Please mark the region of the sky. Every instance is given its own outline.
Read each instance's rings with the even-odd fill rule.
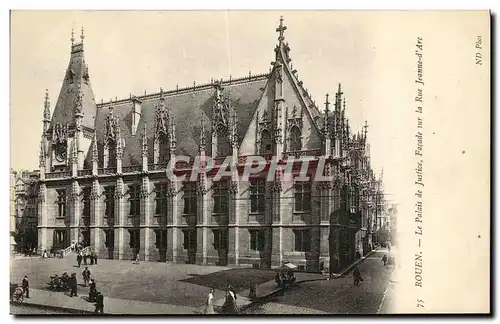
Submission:
[[[157,92],[159,88],[170,89],[209,82],[211,78],[235,78],[269,71],[278,35],[275,30],[282,14],[287,28],[285,37],[290,46],[292,63],[304,85],[323,111],[326,93],[334,94],[340,81],[347,101],[347,116],[354,131],[360,131],[366,119],[369,125],[368,134],[371,146],[372,164],[378,174],[385,167],[384,178],[388,194],[395,185],[390,176],[391,163],[391,147],[401,145],[398,139],[397,130],[386,125],[387,119],[397,115],[393,104],[384,106],[389,90],[377,91],[384,67],[378,63],[386,64],[385,57],[391,53],[383,47],[391,46],[390,39],[380,38],[380,28],[392,29],[391,25],[382,24],[385,16],[367,12],[297,11],[206,11],[191,12],[175,11],[168,12],[144,11],[13,11],[12,16],[11,41],[11,168],[16,169],[38,169],[39,144],[42,127],[44,93],[47,88],[53,112],[69,60],[70,52],[70,35],[73,27],[78,41],[82,25],[84,29],[85,54],[96,102],[138,94]]]

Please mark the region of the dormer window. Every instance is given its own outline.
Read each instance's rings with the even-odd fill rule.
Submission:
[[[273,147],[272,144],[272,140],[271,133],[267,130],[263,130],[261,133],[261,137],[260,154],[271,154],[272,152]]]
[[[112,140],[108,140],[108,160],[107,167],[109,168],[116,167],[117,152],[116,147],[116,142]]]
[[[228,129],[225,127],[221,125],[219,125],[219,127],[217,131],[217,156],[227,156],[231,155],[231,148]]]
[[[302,138],[301,131],[297,126],[293,126],[290,131],[290,151],[294,152],[295,151],[301,151],[302,149]]]
[[[159,163],[163,163],[168,162],[169,156],[168,138],[167,137],[165,133],[161,132],[158,137],[159,151]]]

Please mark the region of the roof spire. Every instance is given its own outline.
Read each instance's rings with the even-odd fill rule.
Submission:
[[[84,28],[82,25],[81,30],[81,34],[80,36],[81,42],[83,45],[84,37],[85,39],[84,32]]]
[[[46,154],[45,149],[44,140],[42,137],[40,144],[40,153],[39,158],[40,166],[44,166],[45,164],[45,160]]]
[[[46,120],[50,121],[50,103],[49,98],[48,89],[46,89],[44,101],[44,120]]]
[[[205,118],[203,114],[201,119],[200,138],[200,144],[199,148],[200,152],[206,150],[206,143],[205,124]]]
[[[287,27],[283,25],[283,16],[281,16],[280,20],[280,24],[278,28],[277,27],[276,32],[280,33],[279,34],[279,38],[278,39],[280,43],[281,44],[285,38],[284,36],[284,32],[287,28]]]
[[[325,107],[326,114],[328,114],[329,110],[329,106],[330,104],[329,99],[329,95],[327,92],[326,96]]]
[[[365,123],[363,127],[364,129],[364,138],[366,141],[367,136],[368,128],[369,127],[367,122],[365,119]]]
[[[146,122],[144,122],[144,130],[142,136],[142,152],[143,156],[147,156],[148,152],[147,137],[147,131]]]
[[[97,162],[98,160],[98,152],[97,139],[96,132],[94,132],[93,142],[92,149],[92,162]]]
[[[74,28],[72,28],[71,31],[71,36],[70,41],[71,39],[71,44],[73,47],[75,39],[74,36]]]

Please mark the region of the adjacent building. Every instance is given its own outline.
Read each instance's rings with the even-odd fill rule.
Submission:
[[[11,171],[11,178],[13,198],[11,202],[11,207],[13,211],[13,216],[11,219],[11,237],[14,239],[15,245],[14,251],[19,252],[32,251],[38,247],[38,227],[38,185],[39,171]]]
[[[332,271],[344,267],[369,249],[376,219],[376,179],[370,165],[367,131],[353,132],[349,126],[345,96],[339,83],[332,99],[328,94],[321,110],[312,99],[291,63],[290,46],[285,40],[283,18],[277,27],[278,39],[270,72],[227,80],[213,80],[209,83],[136,96],[96,104],[91,86],[90,69],[84,58],[84,36],[77,44],[72,37],[69,65],[52,115],[48,94],[45,99],[40,154],[40,168],[38,186],[38,250],[67,247],[75,240],[90,246],[101,258],[134,259],[138,253],[141,260],[199,264],[277,266],[286,261],[294,262],[304,269],[313,270],[329,267]],[[299,177],[303,162],[293,162],[292,179],[284,179],[281,170],[268,182],[267,176],[273,161],[285,161],[292,157],[310,159],[307,181]],[[191,173],[197,170],[194,157],[211,157],[215,165],[211,172],[198,174],[191,180]],[[262,156],[262,171],[245,180],[240,179],[243,169],[253,162],[251,156]],[[218,179],[214,176],[229,155],[234,174]],[[313,181],[321,160],[326,161],[320,171],[334,178],[327,181]],[[171,180],[167,174],[186,175],[186,180]],[[178,156],[192,157],[188,162]]]

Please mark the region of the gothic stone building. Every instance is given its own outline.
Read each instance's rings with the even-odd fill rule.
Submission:
[[[223,80],[96,104],[84,55],[83,34],[78,44],[72,39],[70,61],[52,117],[48,96],[45,101],[40,157],[38,244],[39,250],[68,247],[72,241],[80,241],[89,246],[102,258],[119,259],[133,259],[138,253],[141,260],[199,264],[279,266],[286,261],[294,262],[302,268],[314,270],[324,266],[336,269],[352,261],[363,248],[360,235],[363,225],[359,183],[370,174],[366,146],[366,132],[352,136],[345,114],[346,103],[339,85],[331,106],[327,95],[324,109],[321,113],[291,65],[290,48],[284,37],[285,28],[281,19],[278,29],[279,36],[270,73],[235,79]],[[266,181],[268,167],[274,156],[280,162],[292,157],[311,157],[308,172],[312,181],[283,181],[278,171],[272,181]],[[244,182],[228,176],[215,182],[213,176],[226,156],[230,156],[240,175],[247,162],[248,156],[260,155],[267,161],[263,171]],[[180,156],[208,156],[214,159],[215,168],[212,172],[198,175],[193,182],[189,179],[194,163],[174,159]],[[321,156],[326,159],[325,171],[334,177],[332,181],[314,182],[314,168]],[[167,176],[168,172],[189,177],[183,181],[172,181]],[[294,177],[301,170],[300,162],[293,165]],[[352,165],[360,170],[352,172]]]

